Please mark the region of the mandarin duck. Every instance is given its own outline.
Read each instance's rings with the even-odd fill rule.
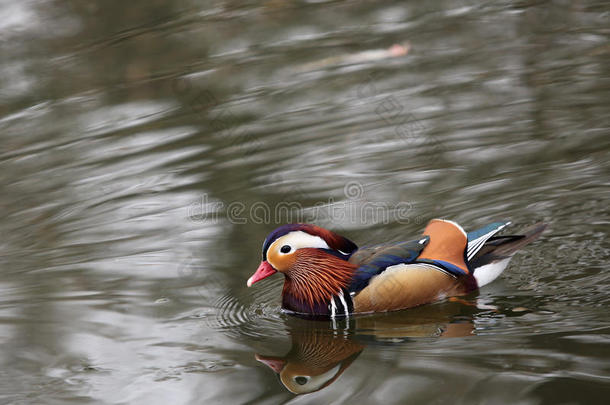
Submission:
[[[285,278],[282,294],[282,311],[302,317],[331,318],[348,317],[353,314],[394,311],[413,307],[468,293],[495,280],[505,268],[515,252],[538,237],[545,228],[545,224],[536,224],[519,235],[495,236],[511,222],[495,222],[468,234],[454,221],[435,219],[429,222],[420,238],[411,241],[387,243],[359,249],[355,243],[336,233],[312,224],[287,224],[276,229],[264,240],[261,264],[247,282],[248,287],[278,272],[283,273]]]

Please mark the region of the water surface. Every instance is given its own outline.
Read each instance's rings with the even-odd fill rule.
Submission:
[[[143,404],[244,403],[318,403],[585,404],[604,403],[610,392],[610,334],[608,261],[610,116],[609,9],[605,2],[457,1],[420,2],[304,1],[235,2],[225,1],[81,2],[49,1],[0,2],[0,206],[0,269],[0,397],[3,403],[118,403]],[[408,311],[360,318],[347,325],[293,319],[279,312],[280,276],[247,289],[244,283],[259,263],[262,240],[275,227],[286,222],[307,220],[332,229],[361,244],[412,238],[434,217],[450,218],[471,229],[499,219],[511,219],[517,228],[543,220],[551,226],[541,239],[516,256],[500,280],[457,302],[444,302]],[[295,397],[290,387],[314,392]]]

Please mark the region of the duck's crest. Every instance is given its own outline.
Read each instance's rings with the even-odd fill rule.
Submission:
[[[266,260],[266,253],[269,247],[275,240],[284,235],[294,231],[302,231],[314,236],[318,236],[324,240],[330,248],[339,251],[348,256],[358,249],[357,245],[350,240],[334,232],[312,224],[300,223],[295,224],[289,224],[278,227],[268,235],[264,242],[262,252],[263,260]]]

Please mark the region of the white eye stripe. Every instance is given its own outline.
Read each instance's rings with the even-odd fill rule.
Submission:
[[[293,231],[281,237],[276,240],[273,244],[278,244],[280,248],[279,250],[281,254],[281,246],[287,245],[291,247],[290,253],[301,248],[316,248],[329,249],[328,244],[321,237],[312,235],[302,231]]]

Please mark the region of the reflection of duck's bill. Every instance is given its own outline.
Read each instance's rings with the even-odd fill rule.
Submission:
[[[255,353],[255,359],[260,362],[264,364],[270,368],[275,372],[279,374],[286,364],[285,360],[280,358],[269,356],[263,356]]]

